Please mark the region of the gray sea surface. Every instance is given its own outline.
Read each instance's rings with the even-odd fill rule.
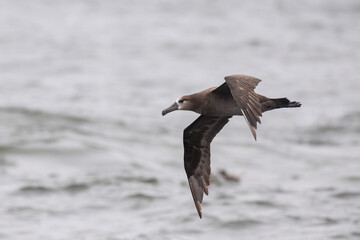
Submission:
[[[273,0],[261,1],[243,0],[155,1],[95,0],[1,0],[0,8],[0,240],[83,239],[89,240],[164,239],[244,239],[316,240],[323,239],[360,239],[360,2],[356,0]],[[233,117],[212,142],[212,183],[203,204],[203,219],[199,219],[191,196],[183,166],[182,132],[198,115],[192,112],[178,111],[162,117],[160,112],[180,96],[223,84],[223,77],[232,74],[247,74],[263,79],[255,91],[270,97],[285,97],[303,103],[301,109],[281,109],[265,113],[258,128],[256,143],[242,117]],[[229,182],[219,174],[220,169],[242,177],[241,183]]]

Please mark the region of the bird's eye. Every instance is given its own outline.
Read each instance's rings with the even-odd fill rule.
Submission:
[[[184,103],[185,100],[180,100],[177,102],[181,103]]]

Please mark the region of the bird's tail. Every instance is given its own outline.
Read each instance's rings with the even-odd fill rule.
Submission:
[[[262,111],[263,112],[279,108],[292,108],[299,107],[301,106],[301,102],[291,101],[286,98],[269,98],[258,95],[259,96],[260,96],[261,109]]]
[[[278,98],[276,99],[271,99],[275,104],[276,108],[290,108],[299,107],[301,106],[301,102],[291,101],[286,98]]]

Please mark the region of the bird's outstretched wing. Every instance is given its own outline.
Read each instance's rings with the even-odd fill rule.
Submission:
[[[260,117],[262,116],[261,105],[256,93],[255,94],[254,90],[257,85],[261,80],[250,76],[244,75],[233,75],[225,77],[225,83],[220,86],[212,92],[219,95],[227,95],[231,94],[234,100],[240,109],[253,135],[256,141],[256,136],[257,122],[261,123]]]
[[[216,135],[225,125],[231,117],[219,117],[202,115],[184,130],[183,138],[184,150],[184,164],[191,192],[200,218],[202,217],[202,207],[203,193],[208,194],[208,187],[210,183],[210,174],[211,170],[210,163],[210,143]]]

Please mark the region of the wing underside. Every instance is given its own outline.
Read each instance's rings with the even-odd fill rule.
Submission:
[[[225,125],[229,120],[230,117],[219,117],[202,115],[184,130],[183,140],[184,146],[184,164],[194,202],[200,218],[202,217],[202,207],[203,193],[208,194],[208,187],[210,183],[210,175],[211,171],[210,162],[210,143],[216,135]]]

